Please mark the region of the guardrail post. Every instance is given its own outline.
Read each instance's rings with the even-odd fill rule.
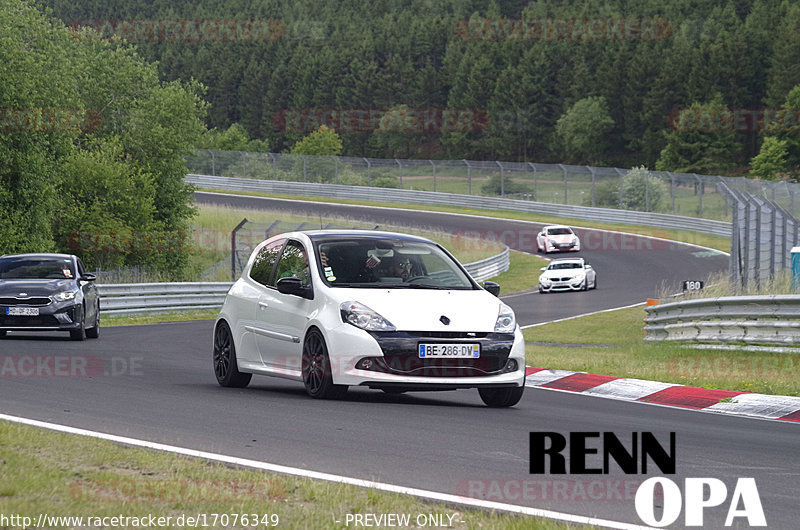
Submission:
[[[538,200],[537,197],[537,171],[536,167],[533,163],[529,162],[528,164],[530,165],[533,170],[533,199],[534,201]]]
[[[244,152],[240,152],[240,153],[242,157],[242,168],[243,166],[242,172],[242,176],[246,178],[247,176],[247,164],[246,153]]]
[[[274,179],[278,181],[277,174],[276,158],[273,153],[269,153],[273,170]]]
[[[339,165],[339,161],[338,157],[334,156],[335,168],[335,179],[334,184],[338,184]]]
[[[206,150],[210,153],[211,157],[211,172],[212,176],[216,176],[215,163],[215,153],[214,151],[209,149],[210,150]]]
[[[469,163],[466,159],[461,160],[464,162],[467,167],[468,188],[468,194],[471,195],[471,167]]]
[[[586,166],[589,170],[591,174],[592,183],[591,188],[591,203],[592,207],[595,207],[596,203],[595,202],[595,180],[596,182],[595,168],[591,166]]]
[[[397,159],[395,159],[399,167],[400,173],[399,179],[400,183],[400,187],[402,190],[403,186],[403,181],[402,166],[401,162]]]
[[[236,267],[237,247],[236,243],[237,233],[243,226],[243,225],[249,221],[245,218],[231,231],[231,265],[232,281],[236,281]]]
[[[619,168],[614,168],[617,172],[619,176],[619,197],[618,208],[623,209],[623,183],[624,176],[628,172],[626,171],[624,175],[623,172],[624,171]]]
[[[306,157],[305,155],[301,155],[301,156],[303,163],[303,183],[307,182],[307,164]]]
[[[671,205],[671,209],[672,213],[675,213],[675,178],[672,172],[667,172],[667,174],[670,178],[670,185]]]
[[[504,190],[504,173],[502,164],[498,161],[495,163],[499,166],[500,170],[500,182],[501,186],[500,191],[501,197],[505,195]]]
[[[428,160],[431,165],[432,165],[433,175],[433,191],[436,192],[437,190],[436,168],[436,166],[432,160]]]
[[[567,171],[563,164],[558,164],[558,166],[562,169],[563,173],[564,183],[564,204],[568,204],[567,175]]]
[[[704,186],[704,182],[697,173],[692,175],[697,179],[698,183],[699,194],[698,201],[699,199],[698,208],[698,216],[702,218],[703,212],[703,202]]]
[[[370,186],[371,184],[371,165],[370,161],[366,158],[363,158],[367,165],[367,185]]]

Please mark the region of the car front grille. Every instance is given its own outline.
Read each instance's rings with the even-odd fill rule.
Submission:
[[[61,325],[54,316],[50,315],[28,316],[14,316],[0,315],[0,327],[57,327]]]
[[[424,338],[436,338],[459,339],[464,339],[466,340],[480,338],[484,338],[489,334],[485,332],[462,332],[440,331],[431,331],[419,332],[411,331],[406,333],[411,337]]]
[[[0,297],[0,306],[44,306],[51,303],[51,299],[47,297],[28,297],[24,298],[16,297],[7,297]]]

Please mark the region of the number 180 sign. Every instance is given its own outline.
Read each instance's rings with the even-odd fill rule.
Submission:
[[[690,292],[699,291],[703,289],[704,285],[704,281],[694,280],[683,281],[683,292]]]

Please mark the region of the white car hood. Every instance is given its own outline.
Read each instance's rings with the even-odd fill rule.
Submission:
[[[390,289],[344,289],[335,289],[337,299],[344,301],[354,300],[366,305],[389,321],[400,331],[438,331],[493,332],[496,323],[501,300],[484,290],[455,290],[409,289],[400,288]],[[451,321],[449,325],[444,324],[439,320],[443,315]]]
[[[567,244],[573,242],[575,236],[572,234],[565,234],[563,235],[548,235],[546,239],[553,241],[558,244]]]

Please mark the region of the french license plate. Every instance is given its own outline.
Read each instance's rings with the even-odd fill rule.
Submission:
[[[421,358],[480,358],[480,344],[447,344],[425,343],[420,343],[418,349],[418,356]]]
[[[39,316],[39,307],[6,307],[6,315],[13,316]]]

